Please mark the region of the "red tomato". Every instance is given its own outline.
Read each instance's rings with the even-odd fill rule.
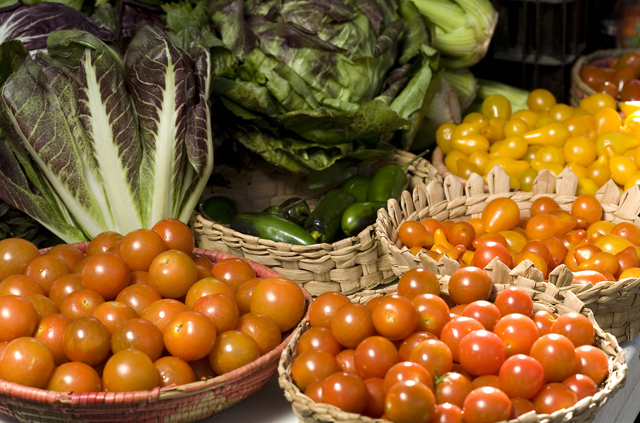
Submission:
[[[351,373],[341,372],[330,374],[323,382],[322,389],[323,399],[325,403],[333,405],[347,412],[356,413],[360,413],[366,405],[368,394],[367,388],[363,380],[357,375]]]
[[[532,401],[538,413],[545,414],[550,414],[561,409],[572,407],[578,400],[578,396],[568,387],[560,383],[549,383],[544,385]]]
[[[456,372],[449,372],[443,376],[435,386],[436,398],[438,404],[449,403],[453,404],[459,407],[463,406],[466,397],[474,388],[468,377]]]
[[[79,362],[67,362],[57,367],[54,371],[45,389],[60,392],[100,392],[102,389],[102,384],[100,376],[94,368],[85,363]]]
[[[573,374],[561,382],[577,394],[578,400],[591,396],[598,392],[598,387],[594,381],[589,377],[585,375],[581,374]]]
[[[208,355],[213,348],[216,341],[217,336],[214,323],[208,318],[198,312],[190,311],[186,311],[175,315],[168,323],[163,332],[163,338],[165,347],[171,355],[181,358],[186,361],[191,361],[199,359]]]
[[[296,356],[291,367],[291,372],[292,378],[301,391],[306,390],[309,385],[316,379],[324,379],[333,373],[340,372],[340,367],[334,356],[326,351],[314,350],[310,350]]]
[[[408,360],[419,364],[429,371],[429,373],[435,377],[438,375],[443,375],[452,370],[453,362],[453,358],[452,353],[447,345],[439,339],[429,339],[421,342],[412,350]]]
[[[549,333],[552,325],[558,317],[558,316],[554,314],[544,310],[539,310],[534,315],[534,321],[538,329],[539,336],[545,335]]]
[[[282,340],[282,335],[275,321],[267,315],[261,314],[246,313],[239,317],[235,329],[247,334],[253,338],[258,344],[261,354],[264,355],[279,345]],[[331,341],[326,342],[331,344]]]
[[[32,242],[19,238],[7,238],[0,241],[0,281],[11,275],[19,274],[23,274],[29,263],[41,255],[38,249]]]
[[[584,345],[593,345],[595,338],[595,331],[592,323],[587,317],[579,313],[571,312],[559,316],[553,324],[552,324],[550,332],[564,335],[577,347]]]
[[[499,379],[500,389],[507,394],[510,398],[519,397],[529,399],[533,397],[540,389],[544,382],[544,370],[542,366],[538,361],[531,357],[523,354],[518,354],[507,358],[499,371]]]
[[[418,322],[418,314],[412,302],[407,298],[396,294],[383,297],[371,311],[371,319],[376,332],[392,341],[401,340],[413,333]]]
[[[260,350],[258,345],[252,337],[242,332],[235,330],[229,330],[218,335],[211,351],[208,356],[211,365],[214,371],[218,374],[225,374],[248,364],[254,361],[260,357]]]
[[[423,267],[417,267],[409,270],[401,276],[398,282],[398,294],[411,300],[417,295],[426,293],[436,295],[440,295],[440,285],[436,275],[429,270]]]
[[[493,331],[496,323],[501,317],[499,309],[491,302],[483,300],[475,301],[467,305],[463,311],[462,316],[476,319],[483,325],[486,330]]]
[[[505,420],[509,418],[511,411],[511,403],[508,396],[500,390],[495,388],[485,386],[475,389],[466,397],[463,408],[464,419],[466,423],[487,423]]]
[[[358,374],[363,379],[374,377],[378,377],[382,378],[386,374],[390,367],[398,362],[398,352],[394,344],[388,339],[382,336],[371,336],[361,341],[355,349],[354,362]]]
[[[519,313],[511,313],[501,318],[496,324],[493,331],[504,343],[507,357],[519,354],[529,354],[531,348],[535,341],[539,338],[539,334],[536,325],[533,320]]]
[[[212,270],[214,276],[225,281],[236,291],[246,281],[256,277],[255,269],[245,260],[239,257],[231,257],[221,260],[213,265]]]
[[[439,337],[443,328],[450,319],[450,311],[448,306],[442,298],[436,295],[425,293],[413,297],[412,302],[417,314],[418,319],[416,329],[418,331],[427,331]]]
[[[195,245],[195,239],[192,231],[189,226],[177,219],[167,218],[157,222],[151,229],[153,231],[160,235],[164,242],[167,250],[179,250],[187,254],[191,255]]]
[[[509,267],[512,265],[512,258],[507,249],[501,244],[489,241],[482,246],[476,249],[473,255],[473,265],[482,269],[488,265],[496,256],[502,263]]]
[[[505,347],[501,339],[493,333],[483,329],[472,332],[463,338],[460,342],[458,350],[458,360],[465,370],[474,375],[479,376],[492,374],[500,370],[501,365],[504,363],[506,355],[505,351]]]
[[[123,259],[113,253],[106,252],[96,254],[88,258],[84,265],[80,274],[82,283],[86,289],[89,289],[99,294],[106,300],[111,300],[116,298],[119,292],[129,284],[130,276],[130,271]]]
[[[609,366],[607,356],[602,350],[590,345],[586,345],[576,348],[577,364],[575,370],[576,373],[583,374],[591,378],[596,384],[600,384],[609,374]]]
[[[276,277],[265,279],[256,286],[251,296],[250,303],[250,309],[252,313],[259,314],[265,314],[274,319],[280,328],[282,333],[293,328],[298,324],[304,315],[306,308],[306,301],[301,287],[289,279]]]
[[[552,382],[560,382],[573,374],[577,365],[577,360],[575,348],[569,339],[562,335],[550,333],[541,337],[533,343],[530,353],[531,357],[535,358],[543,367],[545,375],[545,380]]]
[[[152,360],[145,354],[139,350],[129,349],[118,352],[111,356],[105,365],[103,373],[103,380],[104,388],[109,392],[122,392],[151,390],[160,384],[160,376]]]
[[[388,391],[385,400],[385,417],[396,423],[428,423],[432,421],[435,411],[435,397],[432,391],[428,387],[421,383],[413,381],[405,381],[396,384]]]
[[[430,389],[434,390],[434,383],[432,375],[420,364],[410,361],[402,361],[391,366],[384,376],[384,392],[387,393],[394,384],[410,380],[422,383]]]
[[[35,388],[44,388],[53,373],[54,367],[54,357],[44,343],[32,337],[21,337],[13,340],[7,344],[0,356],[0,377],[6,381]]]
[[[385,381],[381,378],[374,377],[363,380],[367,389],[367,398],[365,407],[360,414],[373,418],[380,418],[384,413],[384,403],[385,399],[384,382]]]
[[[347,348],[355,348],[364,339],[375,334],[375,330],[371,316],[371,311],[366,305],[350,303],[343,306],[336,311],[331,321],[331,330],[335,338],[339,343]]]
[[[316,297],[309,307],[309,320],[312,327],[320,327],[331,328],[331,320],[336,311],[343,305],[350,303],[348,297],[340,292],[327,292]]]
[[[465,317],[458,317],[458,318],[450,320],[443,328],[440,339],[448,346],[452,354],[453,361],[459,361],[458,348],[461,340],[470,333],[477,330],[483,330],[484,328],[481,323],[474,319]]]
[[[8,342],[20,337],[31,336],[35,331],[38,319],[37,311],[31,302],[25,298],[12,295],[0,297],[0,342]]]
[[[171,385],[176,386],[191,383],[196,381],[196,376],[194,371],[187,362],[176,357],[170,356],[166,356],[160,358],[154,362],[154,365],[158,371],[160,378],[159,385],[162,387]]]
[[[451,299],[457,304],[468,304],[474,301],[483,300],[488,300],[492,287],[491,280],[484,270],[478,267],[468,266],[456,270],[450,277],[448,288]]]
[[[523,290],[517,287],[510,286],[498,293],[494,302],[503,317],[511,313],[519,313],[529,317],[533,317],[533,302],[530,296]]]

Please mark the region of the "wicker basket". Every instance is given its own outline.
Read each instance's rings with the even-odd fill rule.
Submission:
[[[442,275],[450,275],[460,267],[459,263],[446,257],[437,262],[424,252],[414,256],[398,239],[398,229],[405,220],[422,220],[426,218],[449,219],[456,221],[479,217],[487,202],[497,197],[509,197],[518,204],[522,217],[528,216],[530,206],[535,199],[543,195],[551,197],[565,210],[569,210],[574,201],[577,178],[570,169],[565,169],[556,179],[547,171],[541,172],[534,186],[533,192],[510,191],[508,177],[501,168],[495,167],[489,174],[487,187],[489,192],[484,191],[484,181],[479,175],[473,175],[464,187],[454,175],[446,177],[443,184],[432,182],[424,189],[414,189],[412,196],[408,191],[403,192],[400,202],[389,201],[388,210],[379,210],[376,225],[376,232],[382,247],[388,255],[394,272],[400,276],[411,268],[422,266]],[[592,310],[597,321],[602,328],[616,336],[619,342],[628,339],[633,339],[640,330],[640,279],[627,279],[620,281],[609,281],[591,285],[571,285],[571,280],[554,281],[558,287],[573,292]],[[621,194],[614,182],[610,181],[595,194],[603,206],[603,219],[614,223],[625,222],[640,224],[640,190],[637,185]]]
[[[521,286],[534,300],[534,311],[545,310],[562,315],[574,311],[583,313],[594,325],[596,333],[596,345],[608,355],[610,375],[602,383],[600,390],[593,396],[584,398],[570,408],[560,410],[552,414],[537,415],[529,413],[509,422],[512,423],[553,423],[560,422],[585,423],[591,421],[602,405],[624,384],[627,368],[624,352],[613,335],[603,331],[598,325],[589,309],[585,308],[583,303],[570,293],[563,296],[558,289],[547,283],[535,281],[527,278],[514,269],[509,275],[508,279],[502,276],[498,284],[494,286],[494,295],[507,285]],[[295,332],[293,337],[282,354],[278,369],[280,385],[283,389],[287,400],[291,402],[293,410],[300,422],[309,423],[385,422],[380,419],[374,419],[357,414],[345,412],[331,405],[315,402],[301,392],[292,380],[291,373],[291,366],[297,354],[297,345],[301,335],[310,327],[308,319],[305,319]],[[388,288],[371,291],[363,291],[350,297],[352,302],[365,303],[375,297],[396,293],[398,288],[393,286]],[[442,290],[446,293],[448,277],[440,277]]]
[[[585,56],[580,56],[571,69],[571,78],[570,101],[571,106],[578,107],[580,100],[591,95],[597,92],[587,85],[580,76],[580,72],[583,67],[587,65],[591,65],[597,67],[610,67],[614,60],[633,50],[634,49],[608,49],[604,50],[598,50]]]
[[[292,332],[276,348],[249,364],[230,372],[211,379],[173,387],[156,388],[149,391],[128,392],[64,393],[32,388],[0,380],[0,413],[22,422],[70,423],[75,422],[170,422],[185,423],[204,419],[236,404],[261,388],[276,374],[279,357],[292,337]],[[214,262],[230,257],[228,254],[195,248],[194,253],[202,254]],[[251,263],[257,274],[262,277],[281,277],[277,272],[255,263]],[[305,292],[307,306],[311,301],[310,295]],[[87,244],[76,244],[84,252]]]
[[[356,236],[344,239],[331,244],[315,244],[308,247],[276,242],[240,233],[206,218],[201,213],[195,212],[191,224],[199,247],[228,253],[244,257],[271,268],[302,285],[313,297],[329,291],[338,291],[348,294],[392,282],[396,277],[386,256],[380,248],[372,225]],[[227,196],[236,200],[243,211],[259,211],[271,205],[278,204],[292,196],[306,197],[317,196],[320,191],[307,189],[304,179],[290,174],[266,174],[259,169],[235,181],[228,187],[213,187],[212,193]],[[419,158],[407,168],[409,188],[423,186],[432,181],[441,179],[438,173],[427,160]],[[403,166],[416,157],[413,153],[398,150],[376,163],[362,162],[352,173],[371,175],[384,164],[393,163]]]

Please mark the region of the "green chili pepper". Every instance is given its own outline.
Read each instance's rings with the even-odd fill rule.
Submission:
[[[201,208],[203,215],[208,219],[223,224],[228,225],[232,219],[238,212],[238,205],[233,199],[222,196],[213,196],[206,199],[202,205]]]
[[[401,167],[394,164],[389,164],[384,166],[377,171],[372,178],[367,193],[366,201],[385,201],[391,198],[398,200],[402,192],[407,185],[408,181],[406,174],[408,167],[416,160],[426,154],[430,150],[426,150]]]
[[[289,220],[278,215],[262,212],[254,213],[241,213],[236,215],[231,222],[230,227],[239,232],[278,242],[284,242],[297,245],[311,245],[316,243],[315,239],[302,227]]]
[[[335,240],[340,229],[342,216],[347,207],[356,201],[356,197],[352,194],[338,189],[334,189],[325,194],[320,200],[316,207],[310,215],[305,223],[304,227],[318,243],[330,243]]]
[[[340,188],[342,190],[353,194],[356,198],[358,202],[365,201],[366,199],[367,193],[371,180],[372,179],[368,177],[363,175],[353,175],[343,183]]]
[[[301,226],[305,223],[311,212],[307,202],[297,197],[293,197],[286,200],[277,207],[281,215],[286,218]]]
[[[346,236],[353,236],[357,235],[369,226],[375,223],[377,216],[377,211],[381,208],[386,207],[386,202],[382,201],[365,201],[363,202],[356,202],[352,204],[344,211],[341,222],[342,230]]]

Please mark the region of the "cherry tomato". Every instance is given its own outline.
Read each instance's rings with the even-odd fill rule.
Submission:
[[[438,339],[428,339],[419,343],[414,347],[409,356],[409,361],[417,363],[423,366],[429,373],[435,377],[442,375],[452,370],[453,364],[453,355],[447,344]]]
[[[134,349],[142,351],[153,361],[157,360],[162,354],[164,350],[163,337],[162,332],[152,323],[146,320],[139,318],[135,318],[124,322],[116,328],[111,335],[110,346],[113,353],[129,349]]]
[[[461,316],[473,318],[481,323],[487,331],[493,331],[496,323],[501,317],[499,309],[491,302],[483,300],[475,301],[467,305],[463,311]]]
[[[504,264],[510,268],[512,264],[512,258],[508,250],[501,244],[494,242],[488,242],[476,249],[473,255],[473,261],[472,259],[473,266],[483,269],[496,257]]]
[[[99,305],[105,302],[104,298],[99,294],[92,290],[83,288],[72,292],[64,298],[59,307],[59,313],[73,320],[82,317],[90,317]]]
[[[103,389],[101,379],[96,370],[92,367],[85,363],[79,362],[68,362],[62,364],[55,369],[46,387],[48,390],[60,392],[99,392]]]
[[[464,418],[466,423],[487,423],[505,420],[509,418],[511,411],[511,403],[508,396],[502,390],[486,386],[475,389],[468,394],[464,402],[463,410]]]
[[[443,342],[449,346],[454,361],[459,361],[458,351],[459,345],[462,339],[470,333],[477,330],[483,330],[484,328],[481,323],[474,319],[465,317],[459,317],[449,321],[442,330],[440,338]]]
[[[42,286],[47,296],[51,287],[51,286],[56,279],[71,272],[65,260],[59,257],[51,255],[42,255],[32,260],[27,266],[24,272],[25,275],[34,279]]]
[[[335,357],[340,369],[345,372],[357,374],[357,371],[355,367],[355,349],[345,349],[338,353]]]
[[[64,332],[62,345],[65,355],[72,361],[81,361],[93,366],[100,364],[106,359],[110,351],[110,334],[104,324],[97,319],[92,317],[81,317],[72,321]]]
[[[30,262],[41,255],[38,249],[32,242],[19,238],[7,238],[0,241],[0,281],[11,275],[20,274],[24,274],[25,270]]]
[[[161,235],[149,229],[139,229],[127,233],[121,240],[118,250],[118,254],[124,261],[131,271],[148,271],[153,260],[161,253],[167,250],[166,245]],[[191,254],[191,250],[186,254]]]
[[[417,323],[416,330],[429,332],[437,336],[439,336],[443,328],[450,319],[450,309],[444,300],[437,295],[425,293],[413,297],[412,302],[417,314]]]
[[[87,246],[86,253],[87,257],[100,253],[108,252],[109,248],[111,247],[123,238],[122,234],[112,231],[106,231],[97,235],[91,240]]]
[[[415,267],[404,273],[400,278],[398,282],[398,294],[411,300],[417,295],[426,293],[436,295],[440,295],[440,285],[436,275],[429,270],[423,267]]]
[[[330,328],[331,324],[331,320],[336,311],[343,305],[350,303],[348,297],[340,292],[331,291],[322,294],[315,298],[309,307],[309,320],[312,327],[321,327]]]
[[[239,312],[236,303],[226,295],[220,294],[213,294],[201,298],[192,306],[192,311],[198,312],[208,318],[213,322],[216,329],[216,333],[221,333],[235,328],[239,318]]]
[[[593,345],[595,338],[595,331],[592,323],[587,317],[579,313],[571,312],[559,316],[553,323],[550,330],[550,333],[557,333],[565,336],[577,347],[584,345]]]
[[[140,317],[156,325],[161,332],[165,329],[169,321],[177,314],[181,312],[188,311],[187,307],[182,302],[172,299],[167,299],[163,298],[152,303],[146,308]]]
[[[73,292],[84,288],[79,275],[78,274],[70,273],[59,278],[52,284],[48,296],[53,301],[56,306],[60,307],[60,305],[66,296]]]
[[[250,303],[250,309],[252,313],[259,314],[265,314],[273,318],[280,328],[281,333],[291,329],[297,325],[304,315],[306,308],[306,302],[301,287],[291,280],[284,278],[266,278],[256,286],[251,296]]]
[[[532,346],[539,337],[538,328],[533,320],[519,313],[511,313],[501,318],[496,324],[493,331],[502,341],[505,345],[507,358],[508,357],[518,354],[529,354]]]
[[[139,350],[131,349],[120,351],[111,356],[105,365],[103,372],[103,380],[104,388],[109,392],[123,392],[151,390],[160,384],[160,376],[152,360],[145,354]]]
[[[401,340],[413,333],[418,323],[418,314],[412,302],[408,298],[394,294],[382,298],[371,311],[371,320],[376,331],[381,335],[393,341]]]
[[[159,382],[159,386],[176,386],[191,383],[196,381],[196,376],[194,371],[186,361],[172,356],[164,356],[153,362],[160,376]]]
[[[167,218],[157,222],[151,229],[153,231],[157,233],[163,240],[167,250],[178,250],[190,255],[192,254],[195,244],[195,239],[192,231],[189,226],[177,219],[171,218]]]
[[[530,296],[523,290],[517,287],[510,286],[499,292],[494,301],[494,303],[503,317],[511,313],[519,313],[531,318],[533,314],[533,302]]]
[[[507,394],[510,398],[519,397],[529,399],[533,397],[540,389],[544,383],[544,370],[542,366],[538,361],[531,357],[523,354],[517,354],[506,359],[499,371],[499,376],[500,389]]]
[[[500,370],[501,365],[504,363],[506,355],[505,347],[501,339],[493,333],[486,330],[482,329],[470,333],[460,340],[458,351],[458,360],[464,369],[473,375],[479,376],[492,374]]]
[[[429,332],[423,331],[417,331],[412,334],[408,337],[403,340],[398,349],[399,359],[401,361],[408,361],[411,351],[421,342],[428,339],[437,339],[437,336]]]
[[[57,366],[70,360],[63,351],[63,337],[64,333],[72,320],[60,314],[52,314],[41,319],[33,337],[43,342],[50,350],[54,358],[55,365]]]
[[[147,306],[154,302],[159,300],[162,298],[158,292],[154,288],[149,285],[139,284],[129,285],[120,292],[116,298],[116,301],[126,304],[135,311],[138,317],[142,315]]]
[[[343,348],[335,339],[329,328],[319,327],[311,327],[301,335],[297,346],[299,354],[312,349],[326,351],[334,355],[338,354]],[[397,352],[392,343],[391,345],[397,357]],[[362,341],[358,347],[366,348],[366,345],[362,347]]]
[[[491,280],[485,271],[477,267],[470,266],[457,269],[450,278],[448,288],[451,299],[457,304],[468,304],[474,301],[483,300],[488,300],[491,292],[492,286]]]
[[[562,335],[550,333],[542,336],[536,340],[531,348],[530,355],[538,361],[543,367],[545,375],[545,380],[552,382],[560,382],[573,374],[577,365],[577,358],[575,348],[569,339]]]
[[[77,264],[85,258],[85,256],[80,249],[72,245],[68,244],[60,244],[55,246],[48,250],[45,254],[48,255],[53,255],[58,257],[64,260],[71,272],[77,265]]]
[[[116,327],[117,327],[124,322],[131,319],[138,318],[138,316],[132,308],[123,303],[115,301],[108,301],[97,306],[93,313],[93,316],[102,322],[110,333],[113,333]]]
[[[386,394],[392,386],[398,383],[410,380],[422,383],[430,389],[434,390],[434,383],[432,375],[420,364],[410,361],[401,361],[391,366],[384,376],[384,382],[383,387]]]
[[[248,313],[250,310],[250,298],[255,288],[264,278],[256,277],[248,280],[242,283],[236,292],[236,304],[240,314]]]
[[[364,305],[354,303],[350,303],[343,306],[336,311],[331,321],[331,331],[338,342],[342,345],[348,348],[355,348],[364,339],[375,334],[375,329],[372,321],[371,310]]]
[[[25,298],[12,295],[0,297],[0,342],[8,342],[20,337],[30,336],[34,334],[38,320],[37,311],[31,302]]]
[[[167,298],[180,298],[186,295],[190,287],[196,282],[197,274],[196,266],[190,256],[179,250],[170,250],[159,253],[155,257],[149,266],[148,274],[150,285],[155,288],[162,297]]]
[[[129,284],[130,276],[130,271],[125,262],[117,254],[106,252],[108,253],[99,253],[89,257],[82,270],[80,276],[84,287],[93,291],[99,294],[106,300],[112,300],[116,298],[119,292]]]
[[[310,350],[296,356],[291,367],[291,371],[292,379],[302,392],[315,380],[320,379],[324,379],[333,373],[340,372],[341,368],[333,355],[325,351],[315,350]]]
[[[532,411],[536,412],[533,404],[530,400],[522,398],[517,397],[515,398],[511,398],[512,409],[510,419],[516,419],[523,415]]]
[[[563,384],[571,389],[578,396],[578,400],[582,399],[586,397],[592,396],[598,392],[598,387],[592,379],[585,375],[581,374],[574,374],[562,381],[562,385]]]
[[[199,280],[192,285],[188,290],[185,297],[184,302],[188,309],[192,309],[197,301],[203,297],[215,294],[221,294],[225,295],[235,302],[236,300],[236,294],[232,287],[226,282],[221,279],[214,277]]]
[[[584,345],[576,348],[576,354],[577,362],[575,370],[576,373],[585,375],[592,379],[596,384],[600,384],[609,374],[609,366],[607,357],[604,352],[592,345]]]
[[[308,386],[304,392],[304,394],[314,401],[314,402],[319,403],[323,402],[322,385],[325,379],[317,379]],[[365,414],[365,410],[363,410],[362,414]]]
[[[463,413],[462,409],[458,406],[453,404],[447,403],[443,403],[435,405],[434,415],[432,423],[463,423]]]
[[[350,373],[342,372],[338,372],[328,376],[324,381],[322,388],[323,398],[324,402],[335,406],[347,412],[355,413],[359,413],[365,408],[368,392],[363,380],[357,375]]]
[[[395,346],[390,340],[383,336],[371,336],[361,341],[355,349],[354,362],[358,375],[363,379],[374,377],[384,377],[389,368],[398,362],[398,352]]]
[[[252,337],[242,332],[235,330],[230,330],[220,334],[216,338],[215,344],[208,355],[209,361],[214,371],[218,374],[225,374],[248,364],[254,361],[260,357],[260,350],[258,345]]]
[[[465,376],[456,372],[448,372],[438,382],[435,387],[436,399],[438,404],[449,403],[453,404],[459,407],[463,406],[465,398],[473,389],[471,381]]]
[[[163,332],[163,338],[165,347],[171,355],[190,361],[196,360],[206,356],[210,353],[214,346],[217,336],[214,323],[209,319],[200,313],[192,311],[187,311],[177,314],[168,322]],[[256,349],[259,355],[259,350],[256,343]]]
[[[213,265],[212,270],[214,276],[223,280],[229,284],[236,292],[241,284],[248,280],[256,277],[255,269],[244,259],[237,257],[232,257],[221,260]]]
[[[367,389],[367,398],[365,407],[361,412],[361,414],[372,418],[380,418],[384,413],[385,392],[383,387],[384,383],[382,378],[373,377],[373,378],[364,379],[364,383]]]
[[[18,275],[10,275],[0,282],[0,296],[12,295],[24,297],[29,294],[38,294],[45,295],[44,289],[37,281],[32,278],[22,274]]]
[[[538,413],[549,414],[564,408],[571,408],[578,400],[578,396],[568,387],[560,383],[549,383],[544,385],[536,396],[532,400],[533,403]]]
[[[0,356],[0,377],[6,381],[35,388],[41,388],[45,387],[53,372],[54,368],[54,359],[52,354],[44,343],[32,337],[21,337],[13,340],[7,344]]]
[[[534,315],[534,322],[538,328],[538,332],[539,336],[545,335],[549,333],[552,325],[558,317],[558,316],[554,314],[544,310],[539,310]]]
[[[271,318],[264,314],[260,314],[246,313],[239,317],[235,329],[240,331],[252,337],[258,345],[262,356],[272,350],[279,345],[282,340],[282,335],[276,322]]]
[[[385,400],[385,417],[396,423],[428,423],[432,421],[435,411],[435,396],[431,390],[422,383],[409,380],[394,385],[387,393]]]

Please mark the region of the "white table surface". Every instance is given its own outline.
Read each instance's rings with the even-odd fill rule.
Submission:
[[[286,400],[278,383],[276,374],[264,387],[238,404],[210,418],[202,420],[198,423],[238,423],[242,422],[263,423],[297,423],[298,419],[293,412],[290,403]],[[608,400],[596,416],[592,423],[633,423],[640,410],[640,335],[632,341],[626,341],[621,344],[625,352],[626,359],[629,366],[624,387]],[[15,423],[15,420],[0,414],[0,423]]]

